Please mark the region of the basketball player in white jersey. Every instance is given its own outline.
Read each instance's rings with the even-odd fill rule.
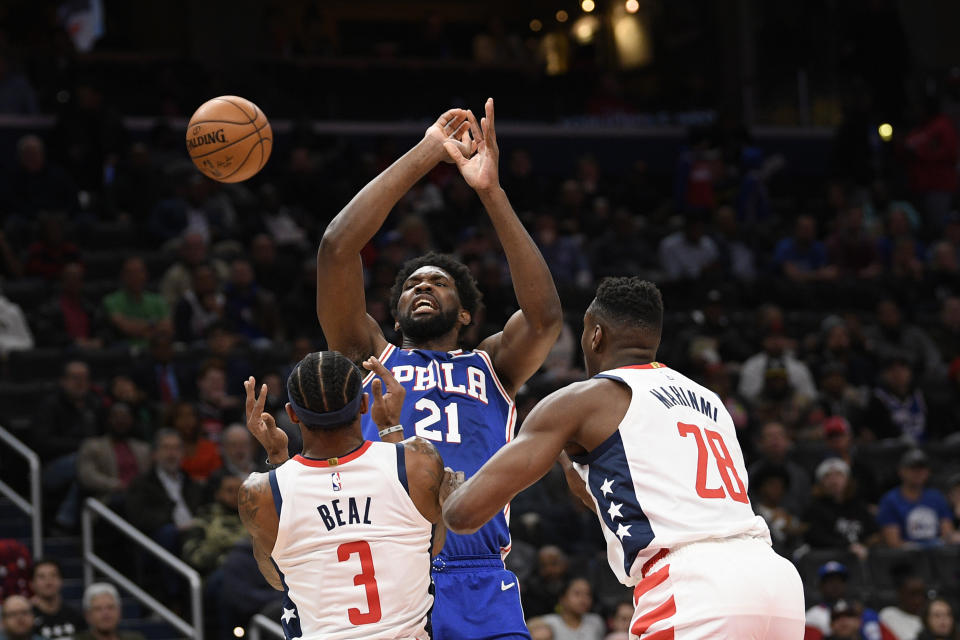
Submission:
[[[663,306],[657,286],[637,278],[605,279],[585,314],[581,343],[590,380],[569,385],[542,400],[527,417],[517,438],[494,455],[476,474],[441,503],[449,530],[467,534],[498,513],[506,502],[546,473],[562,451],[569,455],[567,478],[598,516],[606,539],[609,565],[623,584],[633,587],[635,609],[630,630],[632,639],[655,640],[677,639],[800,640],[804,633],[804,604],[801,580],[791,563],[774,553],[765,522],[753,513],[747,495],[747,474],[732,420],[718,396],[678,372],[654,361],[661,336]]]
[[[302,453],[287,461],[287,437],[264,410],[266,387],[255,397],[255,379],[245,381],[248,428],[268,450],[268,463],[280,465],[267,473],[251,473],[239,492],[239,513],[253,540],[254,554],[263,575],[274,588],[284,591],[282,626],[287,638],[319,640],[378,639],[429,639],[429,612],[433,603],[430,576],[431,546],[435,523],[440,523],[439,495],[445,476],[441,458],[431,443],[416,437],[400,443],[371,442],[362,438],[360,416],[368,410],[368,397],[362,390],[362,375],[356,365],[336,351],[309,353],[296,367],[286,382],[290,400],[286,407],[290,419],[299,424],[303,440]],[[388,392],[383,396],[381,384],[373,384],[375,423],[387,429],[397,424],[406,391],[375,358],[363,363],[383,379]],[[445,481],[452,482],[455,476],[448,473]]]

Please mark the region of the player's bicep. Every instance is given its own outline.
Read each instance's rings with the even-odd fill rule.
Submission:
[[[385,344],[382,332],[374,319],[367,314],[366,310],[361,259],[359,255],[342,256],[321,244],[317,259],[317,287],[316,308],[317,316],[330,349],[339,351],[355,360],[378,354]]]
[[[503,331],[484,340],[478,348],[490,354],[496,372],[510,393],[514,393],[540,368],[557,339],[562,325],[536,326],[530,323],[522,310],[514,313],[505,324]]]

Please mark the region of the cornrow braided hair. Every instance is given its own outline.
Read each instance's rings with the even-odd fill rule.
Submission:
[[[320,413],[332,412],[342,408],[355,398],[362,386],[363,376],[357,366],[341,353],[336,351],[311,352],[297,364],[287,381],[287,394],[295,403],[308,410]],[[312,430],[332,430],[349,426],[355,420],[355,416],[342,424],[321,427],[304,422],[304,426]]]
[[[649,330],[660,331],[663,320],[663,303],[661,293],[655,284],[639,277],[610,277],[603,280],[598,287],[595,299],[592,306],[598,312],[608,319],[619,324]]]

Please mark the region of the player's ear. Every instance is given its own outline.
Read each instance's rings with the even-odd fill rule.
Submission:
[[[598,352],[601,350],[601,346],[605,336],[604,337],[602,326],[598,324],[596,324],[593,329],[593,332],[590,340],[590,344],[593,351]]]
[[[364,414],[368,412],[369,406],[369,393],[364,392],[361,402],[360,409],[360,414]]]
[[[394,331],[398,333],[400,333],[400,325],[399,320],[395,320]]]
[[[458,321],[464,326],[469,326],[472,321],[472,316],[470,312],[466,310],[461,308],[458,314]]]
[[[296,424],[300,424],[300,421],[293,409],[291,404],[288,402],[285,406],[286,413],[291,421]]]

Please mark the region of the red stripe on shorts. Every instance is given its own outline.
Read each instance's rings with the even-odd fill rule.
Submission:
[[[670,628],[658,631],[644,637],[643,640],[674,640],[674,628],[670,626]]]
[[[656,572],[647,576],[635,587],[634,594],[634,604],[636,604],[642,596],[665,581],[669,576],[669,563]]]
[[[671,595],[669,599],[654,609],[637,619],[631,627],[631,633],[637,636],[641,636],[649,627],[655,623],[673,616],[676,612],[674,597]]]

